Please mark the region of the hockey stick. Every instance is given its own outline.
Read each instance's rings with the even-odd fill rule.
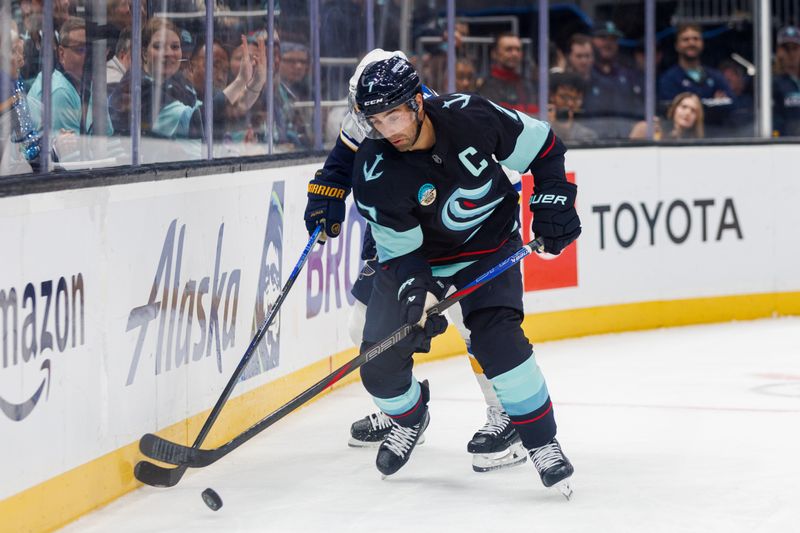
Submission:
[[[207,436],[245,368],[251,359],[264,335],[276,316],[289,291],[298,277],[306,262],[311,249],[320,237],[324,225],[318,225],[312,234],[299,259],[274,304],[270,307],[268,315],[264,320],[247,348],[242,358],[203,425],[191,448],[186,449],[198,449]],[[171,487],[178,483],[186,471],[187,466],[180,466],[176,468],[163,468],[146,461],[139,461],[134,468],[134,475],[140,481],[149,485],[163,487]],[[150,451],[153,434],[145,434],[140,440],[139,446],[142,453],[151,457],[155,456]]]
[[[409,335],[415,325],[405,324],[390,335],[333,372],[299,395],[223,445],[213,449],[202,449],[180,445],[151,434],[145,435],[141,441],[142,452],[150,457],[160,461],[179,465],[174,471],[187,467],[198,468],[207,466],[217,461],[284,417],[353,371],[390,348]],[[539,239],[532,241],[461,289],[425,310],[428,316],[437,313],[441,313],[488,282],[521,261],[525,257],[534,252],[541,252],[543,247]],[[165,469],[152,465],[168,472],[172,469]]]

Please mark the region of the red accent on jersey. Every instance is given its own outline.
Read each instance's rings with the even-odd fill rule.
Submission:
[[[539,415],[531,419],[522,421],[516,421],[512,420],[512,424],[517,425],[521,425],[535,422],[547,415],[552,409],[552,402],[550,402],[546,410]]]

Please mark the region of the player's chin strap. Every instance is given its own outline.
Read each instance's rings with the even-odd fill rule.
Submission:
[[[424,121],[424,116],[422,120],[419,117],[419,111],[420,107],[418,103],[415,98],[412,98],[407,104],[414,113],[415,120],[417,124],[416,133],[414,139],[411,144],[411,147],[415,145],[421,133],[421,131]]]

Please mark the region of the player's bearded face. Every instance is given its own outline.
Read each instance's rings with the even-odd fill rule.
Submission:
[[[401,105],[388,111],[371,116],[369,120],[373,128],[379,132],[381,136],[390,142],[397,150],[404,151],[410,149],[416,139],[417,126],[415,114],[407,105]]]

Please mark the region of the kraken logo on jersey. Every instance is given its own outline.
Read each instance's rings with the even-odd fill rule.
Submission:
[[[471,238],[480,228],[480,224],[490,216],[498,204],[504,200],[502,196],[484,205],[478,206],[473,201],[483,199],[491,189],[492,179],[483,185],[474,189],[457,188],[447,200],[442,211],[442,222],[449,229],[457,232],[476,228],[467,239]]]
[[[382,153],[377,155],[373,164],[368,170],[366,161],[363,166],[364,177],[365,181],[370,181],[379,178],[383,173],[383,171],[375,173],[377,169],[378,164],[382,161],[383,158]]]

